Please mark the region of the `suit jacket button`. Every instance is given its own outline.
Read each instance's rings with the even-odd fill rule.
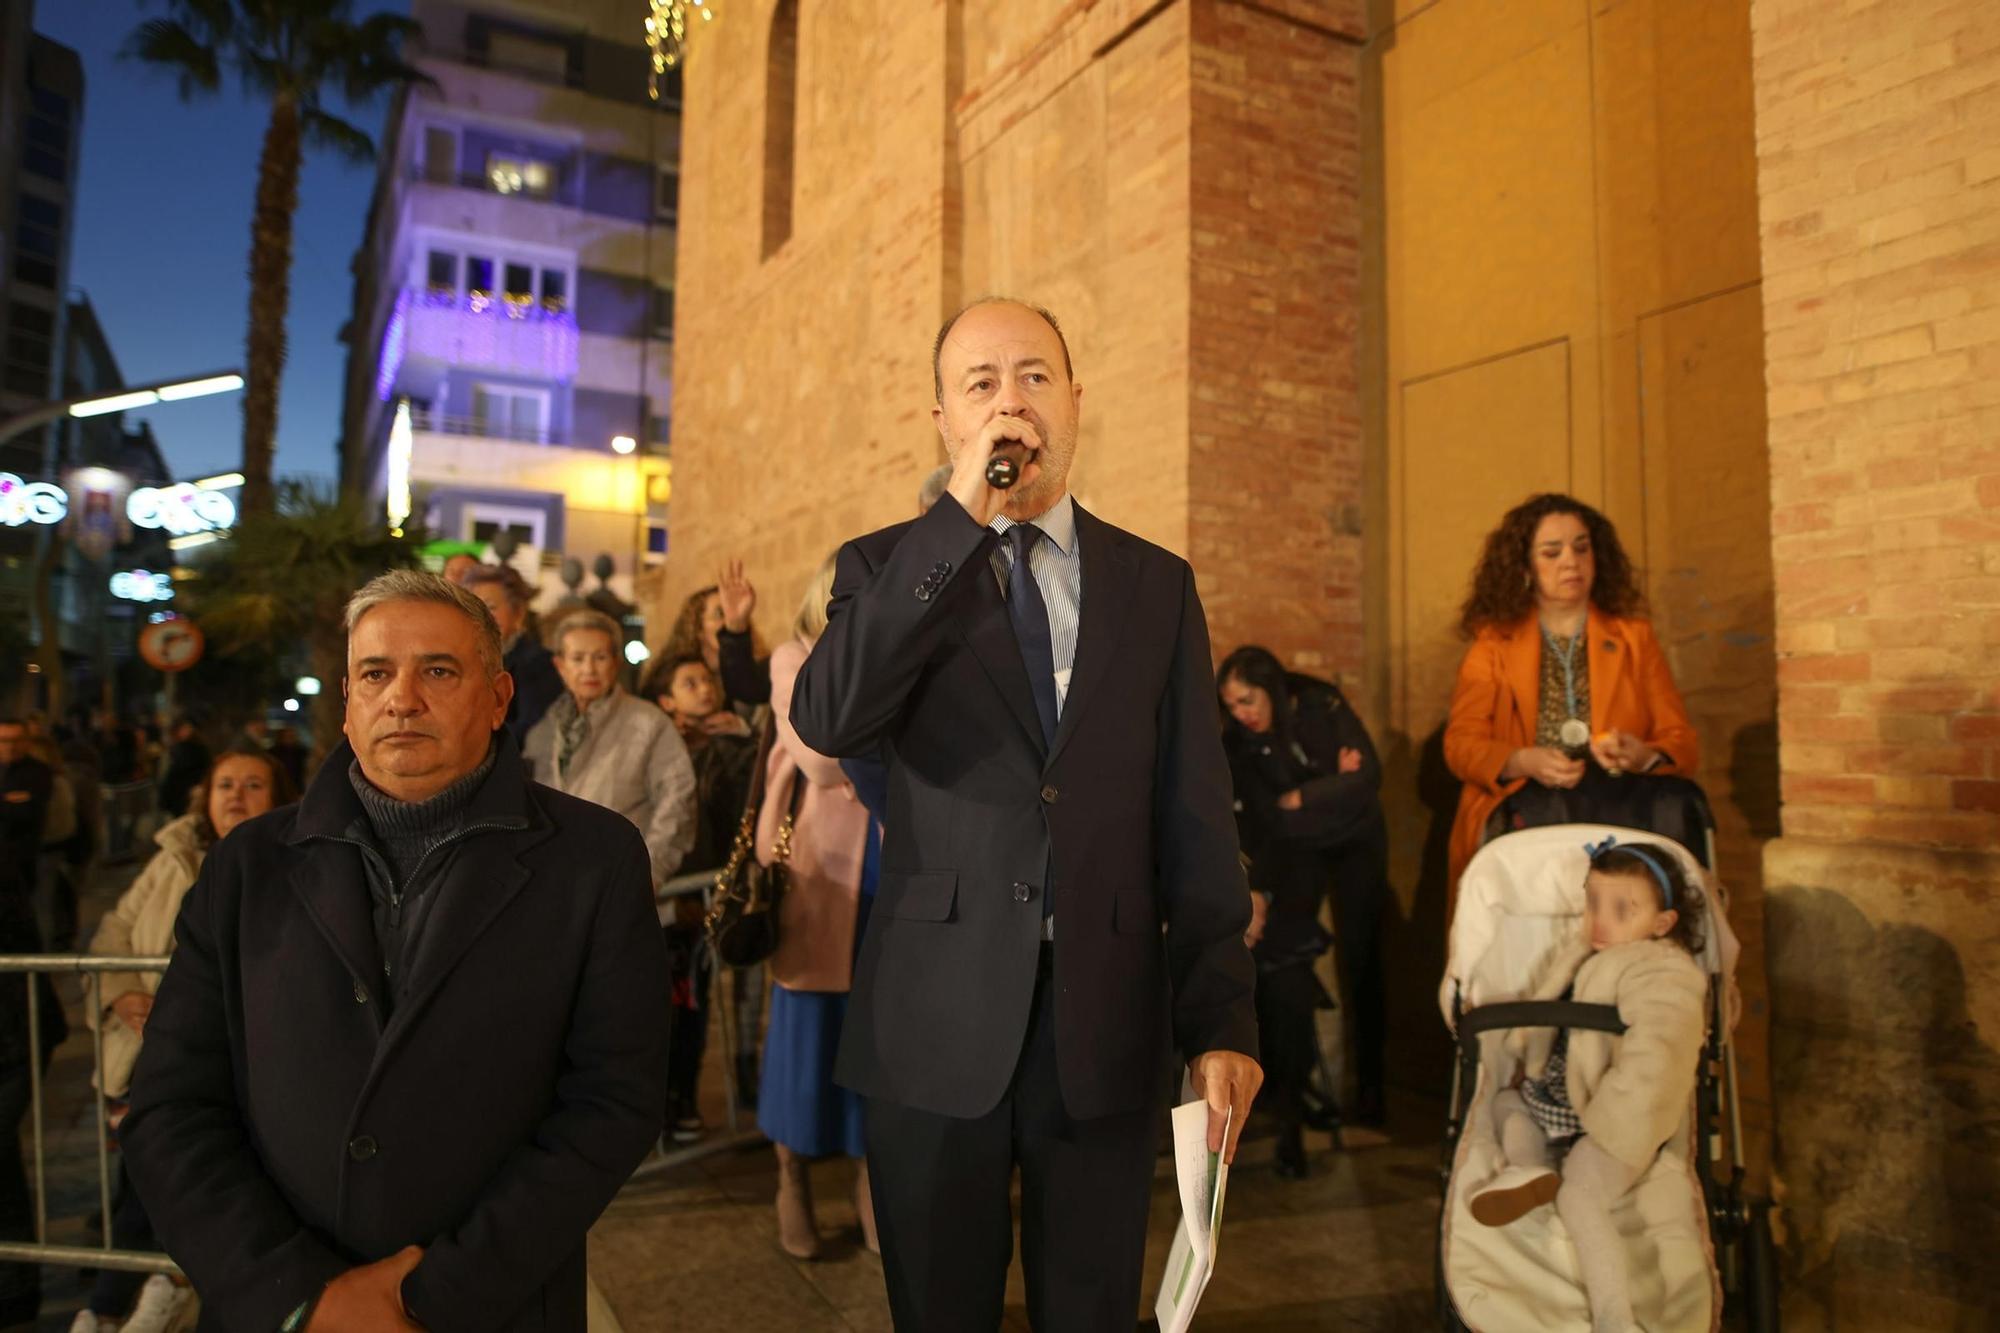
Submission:
[[[932,573],[941,578],[949,575],[952,567],[949,561],[941,561],[933,566]]]
[[[1029,901],[1032,895],[1032,886],[1024,882],[1015,882],[1012,886],[1012,897],[1018,903],[1025,903]]]
[[[915,597],[922,602],[927,602],[933,598],[934,591],[930,584],[924,583],[917,586],[914,591]]]
[[[348,1145],[349,1156],[356,1162],[364,1162],[376,1155],[379,1146],[371,1136],[363,1135],[355,1138]]]
[[[366,1004],[368,1000],[368,995],[366,990],[357,979],[353,984],[353,995],[356,1002],[360,1004]]]
[[[1041,800],[1046,804],[1055,804],[1059,794],[1057,788],[1053,786],[1045,786],[1040,793]]]

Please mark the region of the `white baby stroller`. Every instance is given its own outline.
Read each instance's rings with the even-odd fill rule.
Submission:
[[[1768,1207],[1745,1199],[1731,1030],[1737,1017],[1734,978],[1738,947],[1713,881],[1694,852],[1669,839],[1638,830],[1588,824],[1564,824],[1504,834],[1481,849],[1462,875],[1439,1004],[1459,1043],[1445,1147],[1445,1190],[1438,1251],[1439,1310],[1444,1329],[1497,1333],[1533,1330],[1589,1330],[1590,1320],[1574,1247],[1553,1208],[1542,1208],[1506,1227],[1484,1227],[1469,1214],[1468,1201],[1497,1171],[1501,1158],[1489,1116],[1492,1097],[1513,1072],[1503,1039],[1511,1027],[1548,1026],[1624,1031],[1615,1006],[1521,1000],[1538,962],[1579,924],[1590,844],[1614,835],[1620,843],[1650,843],[1672,850],[1710,909],[1702,964],[1710,977],[1709,1029],[1692,1104],[1678,1129],[1648,1171],[1613,1210],[1614,1222],[1626,1238],[1634,1312],[1647,1333],[1711,1333],[1721,1327],[1725,1283],[1743,1302],[1750,1329],[1775,1333],[1777,1318]]]

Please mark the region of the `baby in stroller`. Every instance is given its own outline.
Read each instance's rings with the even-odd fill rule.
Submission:
[[[1552,1202],[1575,1246],[1595,1333],[1620,1333],[1637,1328],[1629,1292],[1625,1248],[1610,1211],[1646,1172],[1681,1123],[1693,1093],[1705,1034],[1708,978],[1699,962],[1706,929],[1703,894],[1690,886],[1678,859],[1658,846],[1606,839],[1590,848],[1582,931],[1546,957],[1523,998],[1615,1006],[1626,1027],[1622,1035],[1587,1029],[1514,1028],[1506,1036],[1506,1048],[1520,1063],[1516,1082],[1494,1096],[1490,1114],[1505,1166],[1468,1201],[1472,1217],[1488,1226],[1505,1226]]]

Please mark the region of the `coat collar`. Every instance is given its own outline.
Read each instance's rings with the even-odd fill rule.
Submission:
[[[372,905],[356,842],[366,838],[367,816],[348,775],[355,754],[345,741],[326,757],[300,806],[287,844],[305,850],[291,876],[291,887],[356,980],[374,986],[380,979],[381,959],[372,921]],[[518,748],[506,731],[496,732],[494,768],[467,806],[466,824],[547,832],[550,824],[534,802]],[[527,877],[511,859],[500,879],[508,881],[450,894],[456,874],[432,891],[442,893],[426,933],[446,942],[426,949],[425,970],[436,977],[435,963],[454,964],[470,941],[457,917],[489,907],[496,912]],[[473,902],[457,906],[452,900],[474,898]]]

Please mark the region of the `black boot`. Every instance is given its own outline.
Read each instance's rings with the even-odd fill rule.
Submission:
[[[1301,1126],[1296,1121],[1280,1127],[1277,1139],[1275,1159],[1276,1171],[1280,1178],[1291,1180],[1303,1180],[1307,1174],[1307,1164]]]

